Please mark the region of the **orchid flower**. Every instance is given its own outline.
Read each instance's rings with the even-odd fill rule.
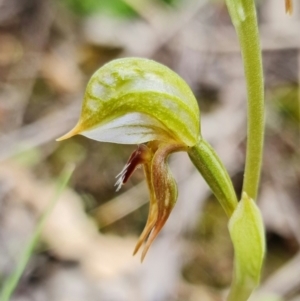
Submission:
[[[168,158],[172,153],[182,151],[187,152],[192,162],[206,181],[230,219],[229,230],[236,254],[235,275],[243,275],[234,281],[229,297],[230,301],[244,301],[258,283],[264,250],[262,224],[260,214],[253,200],[245,192],[239,205],[228,173],[212,147],[202,137],[200,127],[200,113],[197,102],[192,92],[183,79],[170,69],[154,61],[140,58],[125,58],[112,61],[97,70],[88,83],[79,120],[73,129],[57,140],[63,140],[79,134],[98,141],[126,144],[138,144],[137,149],[132,153],[123,169],[117,177],[116,185],[118,190],[125,184],[138,166],[143,166],[150,196],[150,202],[147,222],[134,250],[134,255],[144,243],[142,255],[142,261],[148,250],[166,222],[177,200],[177,185],[168,166]]]
[[[176,202],[177,196],[177,185],[168,167],[167,160],[170,154],[180,151],[186,151],[216,194],[228,215],[232,214],[237,204],[237,200],[228,175],[223,166],[212,149],[200,135],[200,114],[197,102],[192,92],[183,79],[170,69],[154,61],[140,58],[126,58],[113,61],[100,68],[91,78],[87,86],[80,119],[75,127],[69,132],[57,140],[66,139],[78,134],[100,141],[127,144],[137,144],[138,148],[133,153],[118,177],[116,185],[118,190],[125,184],[131,175],[138,166],[143,166],[150,195],[150,203],[148,220],[135,249],[135,254],[142,244],[146,242],[142,257],[144,257],[151,244],[158,234],[168,218]]]

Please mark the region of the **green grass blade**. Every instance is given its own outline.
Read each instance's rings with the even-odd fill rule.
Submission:
[[[14,272],[10,275],[4,283],[2,290],[0,294],[0,301],[8,301],[15,289],[23,273],[30,258],[39,239],[43,228],[48,218],[56,204],[61,194],[66,187],[74,170],[74,166],[67,166],[63,171],[60,176],[57,182],[57,188],[55,193],[41,217],[33,234],[32,235],[20,257],[19,261]]]

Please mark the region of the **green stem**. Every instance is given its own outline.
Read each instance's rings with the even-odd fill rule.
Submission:
[[[239,40],[243,59],[247,86],[248,106],[248,131],[246,161],[243,190],[253,199],[257,200],[257,193],[260,177],[263,148],[264,122],[264,89],[262,64],[260,44],[255,5],[254,0],[226,0],[229,12],[237,33]]]
[[[191,160],[195,166],[199,171],[210,187],[218,200],[229,217],[231,216],[238,204],[236,195],[230,178],[224,166],[213,149],[205,140],[201,138],[195,146],[189,149],[188,153]]]

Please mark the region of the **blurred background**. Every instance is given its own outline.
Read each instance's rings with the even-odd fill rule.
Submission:
[[[93,72],[113,58],[133,56],[152,58],[168,66],[180,74],[192,88],[201,108],[202,134],[214,147],[229,171],[239,195],[242,187],[246,136],[246,95],[242,63],[237,40],[224,1],[182,0],[0,0],[0,265],[0,287],[13,274],[31,236],[36,232],[42,213],[49,209],[49,204],[57,190],[55,183],[65,166],[72,162],[76,167],[69,185],[50,214],[11,300],[17,301],[97,301],[222,301],[227,294],[232,275],[233,252],[227,229],[227,218],[206,184],[188,161],[187,154],[175,154],[170,159],[171,167],[178,182],[179,198],[170,218],[141,265],[139,255],[132,257],[132,252],[146,221],[148,208],[148,195],[142,170],[138,170],[131,179],[118,193],[114,189],[115,177],[122,169],[135,146],[99,143],[80,136],[59,143],[54,140],[73,127],[77,121],[86,84]],[[267,252],[261,285],[252,300],[265,301],[300,300],[300,153],[300,109],[299,105],[300,55],[300,3],[295,0],[293,16],[285,15],[284,0],[257,1],[264,63],[266,95],[266,129],[264,162],[258,203],[262,211],[267,233]]]

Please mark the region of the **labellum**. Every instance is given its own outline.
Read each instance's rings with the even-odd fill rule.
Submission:
[[[177,200],[177,185],[169,168],[167,163],[168,155],[174,152],[182,151],[186,150],[186,147],[182,145],[159,143],[158,141],[153,141],[143,145],[139,145],[137,149],[133,152],[124,168],[118,176],[119,178],[116,184],[118,186],[117,190],[120,189],[121,185],[126,183],[130,176],[139,165],[143,166],[146,179],[150,195],[150,201],[148,217],[146,225],[139,239],[134,251],[135,255],[143,243],[146,242],[142,254],[142,260],[143,260],[149,248],[154,240],[157,236],[167,220]]]

